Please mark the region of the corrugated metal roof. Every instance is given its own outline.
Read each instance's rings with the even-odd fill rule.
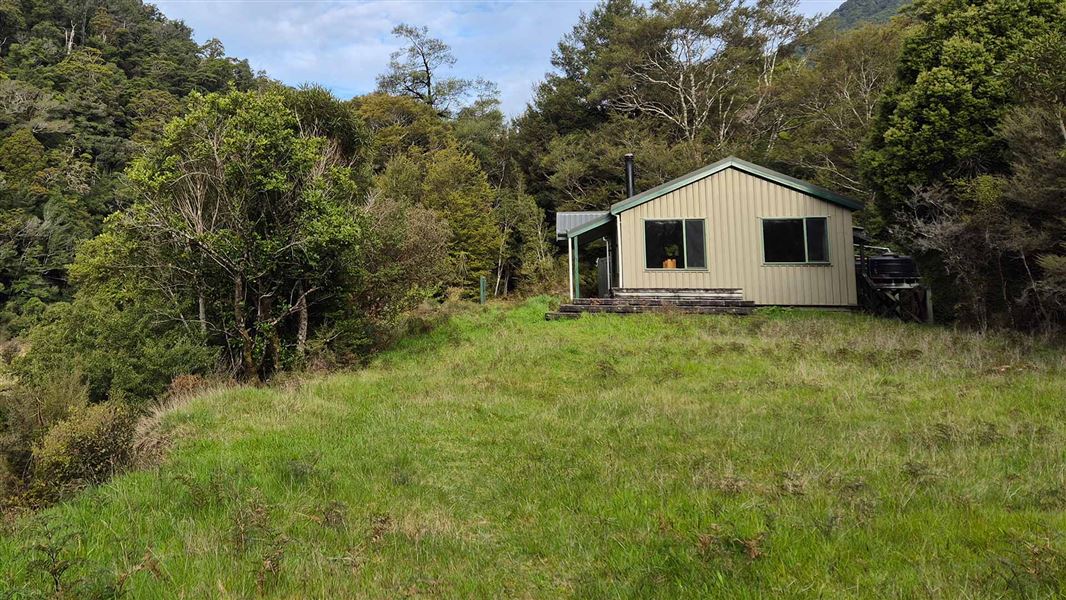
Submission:
[[[579,211],[577,212],[558,212],[556,215],[556,225],[557,239],[562,240],[567,238],[567,234],[570,230],[585,224],[605,217],[609,211]]]
[[[655,199],[675,190],[712,175],[724,169],[734,168],[752,175],[795,190],[851,210],[860,210],[863,204],[807,182],[802,181],[772,170],[731,156],[712,164],[612,205],[610,212],[615,215]]]

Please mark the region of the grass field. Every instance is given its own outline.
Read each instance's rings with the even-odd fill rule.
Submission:
[[[116,587],[132,598],[353,597],[750,597],[1056,597],[1066,593],[1066,365],[1061,349],[1026,347],[995,337],[896,323],[857,315],[772,311],[750,317],[604,316],[569,322],[543,322],[546,299],[515,307],[472,308],[425,335],[410,339],[363,370],[267,389],[230,389],[207,394],[166,415],[164,426],[177,441],[162,467],[128,474],[41,514],[11,520],[0,538],[0,596],[51,592],[57,585],[73,598]]]

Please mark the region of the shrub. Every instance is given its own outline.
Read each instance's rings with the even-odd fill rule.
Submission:
[[[38,496],[44,499],[51,499],[70,489],[102,482],[130,462],[134,420],[128,408],[120,403],[110,401],[100,404],[78,408],[72,411],[69,417],[53,426],[33,449],[35,488]]]
[[[80,371],[73,371],[51,373],[45,378],[5,390],[0,397],[0,462],[7,466],[0,468],[8,473],[8,489],[13,489],[15,480],[24,478],[30,465],[32,446],[55,424],[68,417],[71,411],[86,406],[88,397],[88,390]]]
[[[208,348],[183,328],[157,319],[158,311],[149,299],[140,299],[138,304],[123,304],[104,297],[94,297],[86,294],[70,303],[58,303],[50,307],[43,322],[29,332],[30,350],[14,362],[21,381],[30,382],[47,378],[56,373],[79,371],[84,374],[91,402],[120,399],[135,405],[162,394],[176,375],[208,371],[216,363],[217,351]]]

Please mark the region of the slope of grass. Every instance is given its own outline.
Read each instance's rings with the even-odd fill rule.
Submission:
[[[857,315],[771,312],[746,318],[665,316],[587,317],[575,322],[544,322],[545,300],[513,308],[474,309],[386,354],[365,369],[277,389],[239,389],[210,393],[166,417],[165,425],[181,438],[163,467],[130,473],[51,510],[10,523],[0,538],[0,597],[60,587],[73,597],[120,590],[135,598],[344,597],[919,597],[1054,596],[1066,590],[1066,402],[1064,357],[1053,349],[1023,349],[1002,339],[894,323]],[[61,571],[57,587],[47,571]]]

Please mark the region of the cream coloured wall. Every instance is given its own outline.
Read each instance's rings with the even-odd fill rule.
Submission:
[[[656,199],[618,214],[621,239],[622,288],[741,288],[746,299],[761,304],[826,306],[853,306],[857,304],[852,228],[852,215],[850,210],[732,168],[728,168]],[[702,271],[645,269],[644,260],[644,219],[705,218],[708,269]],[[830,261],[829,265],[767,265],[763,263],[761,219],[767,218],[828,216]]]

